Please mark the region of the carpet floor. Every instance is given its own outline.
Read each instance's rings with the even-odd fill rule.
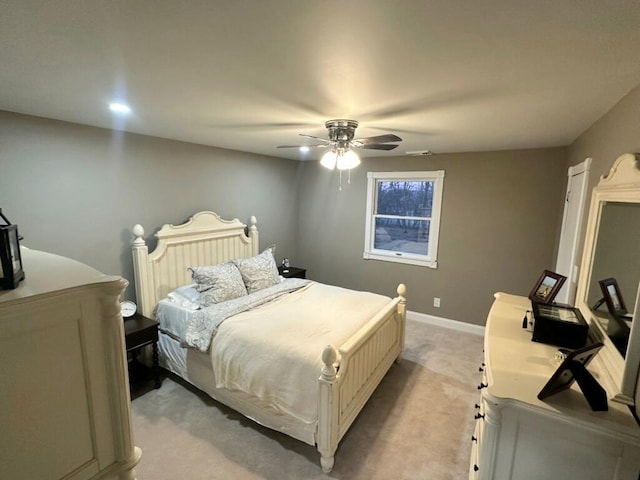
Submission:
[[[313,447],[258,425],[171,375],[164,378],[161,389],[133,393],[132,411],[135,444],[142,449],[142,458],[136,469],[138,480],[306,479],[377,479],[458,480],[467,478],[473,426],[474,405],[478,400],[479,366],[482,359],[482,337],[414,321],[407,321],[405,349],[401,361],[393,365],[340,444],[335,457],[335,467],[329,475],[321,471],[318,451]]]

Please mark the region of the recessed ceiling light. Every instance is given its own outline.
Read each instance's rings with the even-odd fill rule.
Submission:
[[[131,110],[129,106],[125,104],[121,103],[114,102],[109,104],[109,107],[111,111],[116,113],[123,114],[127,114],[131,112]]]
[[[308,146],[301,146],[299,149],[301,153],[306,153],[310,151],[308,150],[310,150]]]

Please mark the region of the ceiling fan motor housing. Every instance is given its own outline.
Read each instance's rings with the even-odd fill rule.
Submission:
[[[336,153],[340,155],[347,153],[350,149],[357,148],[380,150],[392,150],[399,146],[391,143],[402,141],[402,139],[396,135],[392,133],[363,138],[355,139],[355,131],[359,124],[358,121],[347,119],[333,119],[325,122],[325,126],[328,131],[329,140],[312,135],[298,134],[301,136],[311,138],[322,143],[307,146],[305,147],[329,148]],[[276,148],[300,148],[300,145],[283,145]]]
[[[355,130],[358,126],[358,122],[354,120],[340,119],[333,120],[325,121],[325,127],[327,128],[330,140],[336,142],[344,142],[344,146],[347,147],[349,142],[354,139]]]

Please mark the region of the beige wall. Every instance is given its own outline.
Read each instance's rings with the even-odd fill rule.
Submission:
[[[338,192],[338,172],[331,173],[314,162],[305,164],[300,191],[299,255],[311,278],[341,286],[393,295],[399,281],[407,284],[409,310],[476,324],[483,325],[495,291],[527,295],[544,268],[551,269],[556,238],[556,226],[563,212],[558,201],[566,181],[566,149],[549,149],[437,155],[432,157],[400,157],[384,159],[365,159],[362,165],[352,172],[352,183]],[[418,170],[440,170],[445,170],[441,227],[437,269],[363,259],[367,171]],[[433,308],[433,300],[436,296],[441,298],[441,308]]]
[[[0,111],[0,206],[11,221],[17,224],[27,246],[74,258],[109,274],[122,275],[133,283],[132,264],[129,244],[133,225],[140,223],[144,226],[149,243],[155,245],[152,235],[163,223],[180,223],[199,210],[213,210],[225,218],[237,217],[247,224],[251,214],[257,216],[261,245],[276,243],[278,256],[287,255],[296,263],[297,249],[297,182],[299,162],[107,130]],[[133,284],[125,292],[128,298],[134,298]]]
[[[591,166],[590,185],[589,191],[597,184],[601,175],[607,174],[615,159],[621,154],[631,152],[640,152],[640,84],[574,141],[568,151],[568,166],[575,165],[581,162],[588,157],[592,157],[593,161]]]
[[[262,245],[278,244],[278,259],[288,255],[293,264],[308,268],[309,276],[320,281],[393,295],[398,282],[408,283],[410,310],[483,325],[494,292],[499,290],[526,295],[544,267],[553,269],[567,168],[592,156],[591,188],[621,152],[640,151],[640,88],[635,89],[567,148],[369,159],[353,172],[352,183],[339,192],[337,173],[329,173],[314,162],[304,163],[100,129],[0,111],[0,206],[25,236],[24,244],[81,260],[107,273],[118,274],[133,280],[129,244],[132,226],[140,221],[146,228],[148,237],[165,222],[179,223],[198,210],[211,209],[226,217],[237,217],[246,222],[251,214],[258,217]],[[422,170],[439,169],[446,170],[438,270],[362,259],[364,232],[367,171]],[[433,308],[433,296],[441,297],[442,308]],[[133,287],[128,288],[127,297],[133,297]]]

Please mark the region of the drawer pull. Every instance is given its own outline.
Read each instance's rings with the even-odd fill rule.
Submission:
[[[474,436],[472,436],[471,439],[472,442],[476,442],[477,444],[477,438]]]
[[[484,419],[485,415],[483,414],[478,413],[473,417],[476,419]]]
[[[482,366],[481,367],[480,366],[478,370],[480,373],[484,372],[484,367]]]
[[[479,469],[478,465],[476,464],[475,463],[473,468],[476,473]]]
[[[487,387],[489,385],[482,383],[477,387],[479,391],[480,390]]]
[[[476,403],[475,405],[475,409],[480,409],[480,405]]]

